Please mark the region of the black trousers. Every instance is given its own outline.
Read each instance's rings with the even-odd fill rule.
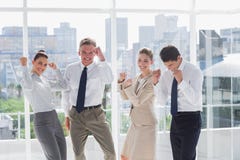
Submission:
[[[170,132],[170,138],[172,150],[173,158],[173,160],[195,160],[196,156],[196,148],[201,130],[201,117],[200,112],[181,112],[177,114],[178,115],[172,117],[171,127]]]

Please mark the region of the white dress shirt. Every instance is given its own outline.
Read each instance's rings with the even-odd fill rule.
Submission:
[[[183,60],[178,69],[182,71],[183,76],[183,80],[182,81],[178,86],[178,112],[202,111],[202,88],[203,78],[201,70],[192,64],[187,62]],[[160,81],[156,88],[157,101],[163,106],[165,105],[171,95],[171,91],[173,78],[173,74],[170,70],[166,70],[160,77]]]
[[[23,88],[24,95],[25,95],[31,105],[32,109],[34,113],[52,111],[55,107],[52,102],[52,95],[51,91],[54,90],[60,90],[68,88],[59,69],[55,69],[56,77],[56,81],[51,81],[46,78],[42,76],[38,76],[37,74],[29,72],[27,67],[22,67],[22,76],[20,82],[20,83]]]
[[[85,107],[97,105],[102,103],[103,93],[104,95],[105,84],[110,84],[113,80],[113,76],[112,71],[109,65],[105,62],[93,62],[93,63],[87,66],[87,81],[85,97],[85,103],[84,105]],[[68,85],[68,90],[64,91],[63,92],[62,103],[65,110],[65,115],[69,117],[69,112],[72,106],[76,106],[78,91],[80,78],[84,65],[80,62],[75,62],[75,63],[68,65],[66,69],[64,77]]]

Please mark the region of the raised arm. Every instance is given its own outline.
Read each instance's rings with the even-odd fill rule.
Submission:
[[[20,62],[22,73],[22,74],[20,82],[21,86],[25,89],[27,89],[31,90],[33,87],[32,79],[28,70],[27,65],[27,57],[22,57],[20,58]]]
[[[50,68],[52,68],[55,72],[56,76],[56,80],[55,81],[49,80],[49,83],[52,89],[55,90],[62,90],[67,89],[67,84],[63,77],[63,76],[60,71],[57,67],[58,66],[54,63],[52,62],[48,64]]]
[[[118,82],[117,81],[118,85],[118,90],[122,98],[122,99],[127,100],[128,100],[128,98],[124,90],[125,86],[124,87],[124,82],[126,78],[126,76],[127,76],[125,72],[121,72],[119,75]]]

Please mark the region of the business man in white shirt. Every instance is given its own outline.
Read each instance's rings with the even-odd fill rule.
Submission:
[[[175,160],[195,160],[196,154],[196,148],[198,141],[201,129],[201,117],[200,113],[202,110],[202,87],[203,77],[200,69],[193,65],[183,60],[177,48],[173,46],[165,46],[160,52],[160,57],[167,69],[160,77],[158,92],[158,99],[161,105],[165,105],[167,100],[170,95],[171,99],[171,109],[172,119],[170,133],[170,138],[172,150],[173,158]]]
[[[66,121],[65,119],[66,126],[70,131],[73,146],[73,150],[75,154],[75,160],[85,160],[86,158],[84,154],[84,147],[88,136],[90,132],[97,141],[102,149],[104,153],[104,160],[115,160],[116,158],[111,132],[108,124],[106,120],[105,113],[101,107],[102,100],[104,92],[105,84],[110,84],[113,80],[113,75],[110,66],[105,62],[105,58],[99,47],[96,47],[96,42],[90,38],[86,38],[80,41],[79,56],[81,57],[81,61],[68,65],[64,77],[68,84],[69,89],[63,92],[63,105],[65,109]],[[93,58],[97,56],[100,62],[95,62]]]

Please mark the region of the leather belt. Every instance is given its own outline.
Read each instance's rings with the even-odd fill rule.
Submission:
[[[101,107],[101,104],[99,104],[97,105],[91,106],[83,107],[83,110],[89,110]],[[74,108],[76,108],[76,106],[71,106]]]
[[[191,115],[200,114],[200,111],[192,111],[190,112],[177,112],[176,116],[187,115]]]

